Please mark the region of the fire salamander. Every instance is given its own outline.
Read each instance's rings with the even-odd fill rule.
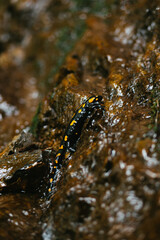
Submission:
[[[53,162],[51,167],[48,192],[49,196],[52,192],[53,188],[53,184],[56,177],[55,177],[57,169],[58,169],[62,166],[62,162],[65,157],[66,153],[67,152],[74,153],[76,149],[76,144],[80,137],[82,129],[87,118],[88,118],[93,115],[94,109],[102,109],[102,111],[104,111],[103,100],[102,96],[97,95],[99,96],[92,96],[87,99],[79,108],[73,116],[66,130],[62,141],[61,142],[60,146],[55,158],[54,162]]]

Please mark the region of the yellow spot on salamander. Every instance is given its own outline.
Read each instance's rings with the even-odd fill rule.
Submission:
[[[63,145],[61,145],[59,149],[63,149]]]
[[[51,178],[50,181],[51,184],[53,182],[53,178]]]
[[[59,153],[55,156],[57,157],[61,155],[61,153]]]
[[[48,192],[51,192],[51,188],[50,189],[49,187]]]
[[[70,127],[71,126],[75,123],[77,122],[74,120],[70,123]]]
[[[68,138],[67,135],[64,137],[64,141],[67,141]]]
[[[58,160],[55,160],[55,163],[58,164]]]
[[[55,170],[57,167],[58,166],[54,166]]]
[[[82,109],[79,109],[78,113],[81,113]]]
[[[81,106],[84,108],[85,107],[85,103]]]
[[[88,102],[91,103],[94,101],[95,97],[92,97],[91,100],[90,98]]]

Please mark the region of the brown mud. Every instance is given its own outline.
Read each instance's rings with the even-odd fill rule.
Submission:
[[[98,5],[87,0],[85,4],[81,1],[49,1],[42,2],[28,1],[7,1],[1,7],[0,16],[4,24],[1,28],[0,49],[0,147],[0,203],[0,239],[69,239],[152,240],[159,239],[160,203],[160,120],[159,116],[160,92],[160,8],[157,1],[120,1],[116,3],[110,1],[108,5],[104,2]],[[104,116],[99,112],[95,113],[93,121],[88,121],[84,127],[75,153],[69,157],[65,159],[52,197],[49,201],[44,198],[48,179],[49,160],[54,158],[65,130],[73,115],[82,102],[88,97],[95,94],[102,95],[104,100],[105,110]]]

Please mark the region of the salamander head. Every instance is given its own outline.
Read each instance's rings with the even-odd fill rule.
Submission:
[[[103,102],[103,97],[99,95],[98,94],[95,98],[95,102],[99,102],[99,103]]]
[[[103,98],[101,97],[103,96],[98,95],[96,96],[92,96],[87,99],[87,102],[90,103],[94,103],[99,102],[97,103],[102,103]]]
[[[85,107],[88,107],[90,109],[95,109],[93,108],[100,109],[104,110],[104,104],[103,97],[99,95],[95,95],[97,96],[92,96],[88,98],[85,104]]]

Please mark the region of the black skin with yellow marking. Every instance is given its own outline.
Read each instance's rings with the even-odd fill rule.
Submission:
[[[72,118],[65,132],[63,139],[61,143],[54,162],[52,167],[51,165],[50,184],[50,185],[48,189],[49,195],[52,191],[54,178],[57,168],[58,169],[61,167],[63,159],[65,158],[65,154],[69,151],[71,153],[75,152],[77,143],[80,137],[82,129],[87,118],[89,118],[93,113],[95,109],[100,109],[104,111],[103,100],[102,96],[96,95],[98,96],[92,96],[87,99],[80,107],[76,112]]]

